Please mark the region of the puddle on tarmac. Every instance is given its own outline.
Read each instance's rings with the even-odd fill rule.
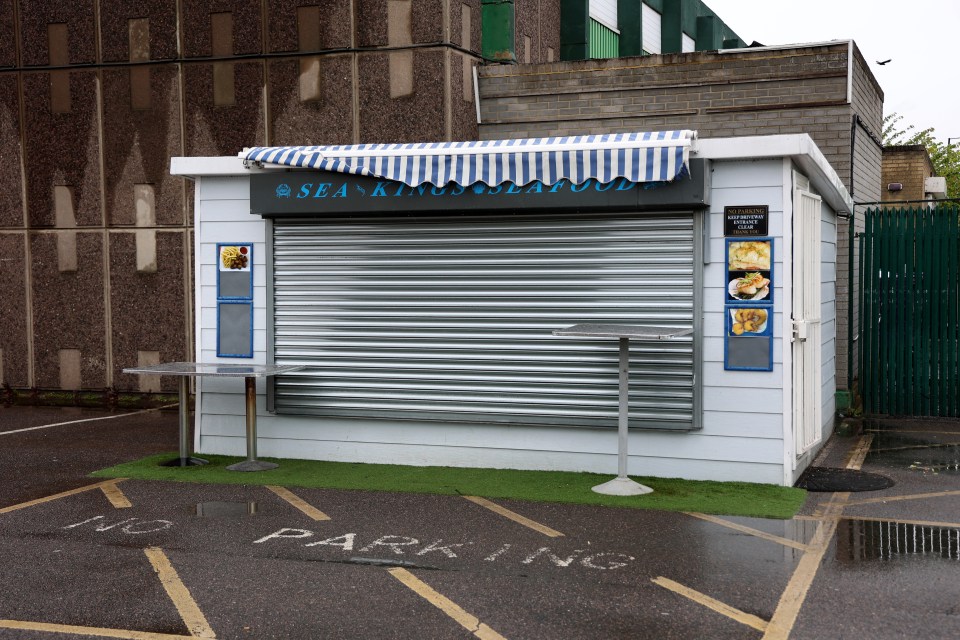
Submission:
[[[886,433],[880,432],[875,435],[865,462],[891,467],[905,468],[930,473],[946,473],[953,474],[960,473],[960,443],[941,440],[942,436],[919,434],[897,433]]]
[[[214,501],[199,503],[196,506],[196,515],[200,517],[240,517],[257,515],[260,511],[257,502],[230,502]]]
[[[887,561],[916,558],[940,558],[960,562],[960,529],[926,526],[886,521],[871,521],[851,519],[844,519],[839,522],[837,530],[836,560],[842,564],[853,564],[870,561]]]

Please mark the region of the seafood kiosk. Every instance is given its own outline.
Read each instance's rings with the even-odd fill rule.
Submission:
[[[398,464],[614,472],[618,463],[618,340],[603,339],[603,327],[626,327],[633,336],[625,362],[626,468],[633,475],[793,484],[834,427],[836,248],[838,218],[849,216],[853,204],[837,175],[808,135],[700,139],[690,130],[522,140],[247,149],[238,157],[172,158],[171,171],[195,182],[196,361],[304,366],[298,372],[257,381],[259,446],[261,456]],[[200,454],[244,454],[244,392],[216,378],[198,379],[194,449]],[[600,326],[600,336],[553,334],[576,325]]]

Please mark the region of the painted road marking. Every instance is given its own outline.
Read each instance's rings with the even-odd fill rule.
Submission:
[[[839,519],[832,516],[841,514],[843,508],[842,499],[850,493],[836,494],[837,501],[829,504],[826,512],[829,519],[818,525],[810,545],[812,550],[803,554],[791,579],[780,598],[773,616],[763,636],[764,640],[786,640],[790,635],[807,594],[838,525]]]
[[[9,629],[67,634],[83,636],[114,638],[129,640],[180,640],[193,637],[160,633],[104,628],[90,627],[34,622],[7,620],[0,620],[0,629]]]
[[[101,489],[107,498],[115,508],[129,508],[133,506],[123,492],[117,487],[117,483],[126,479],[124,478],[119,478],[109,484],[101,486]]]
[[[918,494],[895,496],[882,497],[858,500],[849,502],[845,506],[857,506],[862,505],[901,501],[924,499],[939,497],[952,496],[960,495],[960,490],[951,490],[947,491]]]
[[[854,515],[841,515],[833,517],[842,520],[855,520],[862,521],[901,524],[925,527],[948,528],[960,529],[960,522],[946,522],[904,519],[900,518],[892,518],[870,517]],[[826,518],[811,516],[795,516],[794,520],[820,521]]]
[[[482,640],[507,640],[498,633],[475,617],[416,577],[406,569],[394,568],[387,571],[402,583],[442,611],[474,635]]]
[[[484,498],[475,496],[463,496],[464,498],[499,514],[522,525],[532,529],[550,537],[562,537],[564,534],[534,521]]]
[[[865,429],[866,432],[887,434],[891,433],[902,434],[930,434],[953,435],[960,435],[960,432],[956,431],[917,430],[898,430],[876,429]]]
[[[754,536],[759,538],[804,551],[811,550],[808,545],[792,540],[771,534],[710,515],[700,513],[686,512],[687,515],[713,523]]]
[[[868,453],[874,437],[871,433],[861,437],[858,443],[849,453],[845,462],[845,469],[860,470],[865,459]]]
[[[178,403],[168,405],[129,413],[77,420],[30,427],[16,430],[0,432],[0,436],[10,435],[37,430],[82,423],[120,418],[158,411],[165,409],[179,406]]]
[[[332,519],[329,516],[314,507],[284,487],[269,485],[265,487],[315,521],[327,521]]]
[[[805,599],[838,526],[840,517],[849,500],[850,492],[833,494],[833,499],[826,504],[823,514],[825,518],[817,527],[810,544],[811,550],[804,553],[800,560],[796,569],[781,597],[764,635],[764,640],[786,640],[792,631]],[[847,457],[846,468],[860,470],[873,439],[873,435],[864,435]]]
[[[739,610],[702,593],[663,577],[657,577],[651,581],[658,585],[694,601],[718,613],[759,631],[765,631],[768,626],[768,622],[758,617]]]
[[[168,595],[179,612],[191,635],[195,637],[212,639],[216,637],[205,617],[186,587],[181,580],[164,552],[159,547],[151,547],[144,550]]]
[[[41,498],[18,504],[2,508],[0,508],[0,514],[4,514],[37,505],[53,501],[58,499],[101,488],[108,485],[114,485],[123,479],[111,479],[106,481],[101,482]]]

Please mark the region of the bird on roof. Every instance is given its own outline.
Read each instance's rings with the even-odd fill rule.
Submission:
[[[891,62],[892,59],[887,59],[883,61],[877,61],[876,64],[881,66],[885,65],[890,62]]]

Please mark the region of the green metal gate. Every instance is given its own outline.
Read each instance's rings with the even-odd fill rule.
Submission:
[[[865,230],[860,235],[860,343],[859,376],[861,393],[866,413],[911,416],[960,417],[960,301],[960,235],[958,231],[959,210],[955,207],[940,207],[936,209],[918,208],[869,209],[865,216]]]

